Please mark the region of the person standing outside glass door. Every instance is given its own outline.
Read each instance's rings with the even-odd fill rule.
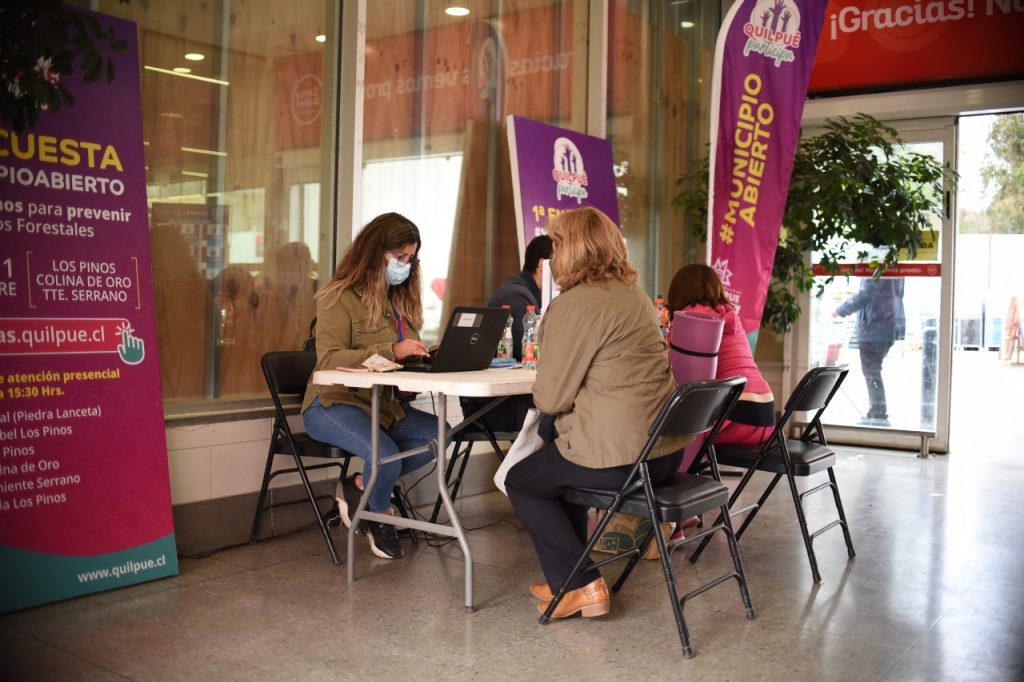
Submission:
[[[890,426],[885,389],[882,376],[882,367],[884,360],[895,341],[905,338],[906,323],[903,299],[905,281],[901,278],[875,278],[867,277],[862,279],[859,291],[837,308],[833,315],[844,317],[857,312],[856,332],[862,371],[868,392],[869,408],[861,423],[868,426]]]

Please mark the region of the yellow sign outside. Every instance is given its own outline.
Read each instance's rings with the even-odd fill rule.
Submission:
[[[922,242],[918,249],[915,257],[912,259],[906,249],[899,249],[898,261],[902,262],[907,261],[929,261],[936,262],[940,260],[939,247],[939,231],[934,229],[922,231]]]

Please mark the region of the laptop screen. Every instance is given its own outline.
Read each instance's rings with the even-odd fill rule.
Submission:
[[[495,354],[498,343],[503,333],[508,316],[508,311],[498,308],[474,307],[458,307],[453,310],[443,334],[440,345],[431,364],[430,371],[437,372],[475,371],[488,368]]]

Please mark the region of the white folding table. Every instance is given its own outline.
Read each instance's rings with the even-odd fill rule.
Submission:
[[[349,583],[354,580],[354,553],[355,531],[360,520],[369,520],[456,538],[463,552],[465,561],[465,606],[468,611],[473,609],[473,569],[471,552],[465,534],[447,489],[445,478],[447,448],[438,444],[447,443],[452,435],[495,407],[508,396],[526,394],[531,391],[536,375],[535,370],[502,368],[491,368],[480,371],[441,373],[407,372],[349,372],[341,370],[323,370],[313,373],[313,383],[320,385],[343,385],[351,388],[371,388],[371,475],[364,485],[364,491],[348,533],[347,560],[347,576]],[[365,510],[370,492],[373,487],[379,470],[380,394],[382,387],[388,386],[411,392],[434,392],[438,394],[437,413],[438,434],[436,439],[425,446],[386,457],[383,463],[399,460],[433,448],[436,452],[436,468],[438,488],[449,517],[449,524],[433,523]],[[489,404],[450,429],[446,422],[446,395],[495,398]]]

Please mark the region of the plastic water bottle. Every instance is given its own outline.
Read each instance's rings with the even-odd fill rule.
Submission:
[[[537,334],[540,317],[536,314],[534,305],[528,305],[526,314],[523,319],[524,329],[522,347],[522,363],[524,368],[536,370],[539,357],[539,345],[537,342]]]
[[[664,300],[660,294],[655,298],[654,305],[658,317],[659,325],[662,334],[667,335],[669,331],[670,314]]]
[[[513,349],[513,345],[512,325],[513,321],[509,305],[501,305],[502,309],[509,311],[508,316],[503,335],[498,345],[496,357],[501,358],[510,358],[514,357]]]

